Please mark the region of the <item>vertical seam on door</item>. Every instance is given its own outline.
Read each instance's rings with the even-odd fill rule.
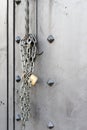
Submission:
[[[15,0],[13,2],[13,130],[15,130]]]
[[[7,0],[7,26],[6,24],[7,28],[7,39],[6,37],[7,41],[7,130],[9,130],[9,0]]]

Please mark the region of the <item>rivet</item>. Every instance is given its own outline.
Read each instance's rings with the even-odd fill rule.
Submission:
[[[18,43],[19,44],[21,40],[20,36],[17,36],[16,39],[16,43]]]
[[[52,121],[49,121],[47,127],[50,129],[54,128],[54,125]]]
[[[49,86],[53,86],[54,85],[54,81],[50,79],[50,80],[47,81],[47,83]]]
[[[47,39],[51,44],[54,40],[55,40],[53,36],[51,35],[49,35]]]
[[[17,75],[16,78],[16,82],[20,82],[21,79],[19,75]]]
[[[20,121],[21,119],[21,118],[20,114],[17,114],[16,117],[16,121]]]
[[[15,1],[18,6],[21,2],[21,0],[17,0]]]

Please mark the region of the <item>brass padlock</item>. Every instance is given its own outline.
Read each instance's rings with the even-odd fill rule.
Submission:
[[[33,74],[30,76],[29,82],[30,82],[32,86],[35,86],[36,82],[37,84],[38,78],[38,77]]]

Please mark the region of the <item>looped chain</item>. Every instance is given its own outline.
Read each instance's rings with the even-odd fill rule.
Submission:
[[[19,98],[20,98],[21,114],[21,119],[23,123],[23,125],[25,125],[25,121],[29,121],[28,120],[30,116],[31,104],[30,98],[31,92],[31,86],[34,85],[37,79],[38,78],[34,76],[36,75],[33,75],[34,69],[34,65],[37,51],[36,42],[37,44],[36,37],[31,34],[29,34],[29,0],[24,1],[26,2],[25,13],[26,17],[25,15],[25,37],[21,40],[20,47],[21,55],[22,69],[23,73],[22,78],[22,84],[20,88],[20,93]],[[32,77],[37,78],[32,82],[33,81],[31,81]]]
[[[28,35],[28,36],[21,40],[20,48],[21,50],[21,54],[22,68],[23,72],[22,79],[22,86],[20,88],[20,97],[21,113],[21,120],[24,122],[28,120],[30,116],[30,109],[31,111],[30,104],[30,98],[31,88],[30,90],[31,86],[31,82],[30,77],[34,71],[34,65],[37,51],[36,44],[37,42],[35,36],[34,36],[31,34]]]

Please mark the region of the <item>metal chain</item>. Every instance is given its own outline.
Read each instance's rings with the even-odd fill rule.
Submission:
[[[25,26],[25,40],[24,38],[21,42],[21,55],[22,63],[23,77],[22,76],[23,80],[22,85],[20,89],[20,97],[21,111],[21,119],[23,122],[23,124],[24,126],[26,119],[27,121],[30,115],[30,89],[29,89],[31,86],[31,84],[28,84],[28,80],[30,79],[28,79],[30,75],[30,71],[32,71],[28,68],[27,67],[29,63],[28,60],[29,62],[29,58],[31,54],[30,51],[30,46],[28,49],[29,44],[28,46],[29,42],[28,44],[27,41],[26,42],[29,32],[29,0],[24,1],[26,2],[25,13],[25,23],[26,21]]]
[[[31,84],[30,77],[34,71],[34,64],[36,56],[37,50],[36,45],[36,41],[37,43],[35,36],[34,36],[31,34],[29,34],[27,39],[25,39],[21,40],[21,56],[22,68],[23,72],[22,79],[22,86],[20,88],[20,97],[21,113],[21,119],[23,122],[24,125],[26,120],[27,121],[29,119],[30,115],[30,110],[31,110],[30,106],[31,102],[30,102]]]
[[[26,13],[25,20],[26,21],[25,28],[25,37],[21,40],[20,47],[21,56],[22,68],[23,73],[22,78],[22,85],[20,87],[20,96],[19,94],[20,101],[21,111],[21,115],[22,125],[25,126],[25,121],[28,121],[29,117],[30,117],[31,103],[30,97],[31,93],[31,85],[32,87],[31,83],[32,85],[30,78],[32,74],[34,71],[34,65],[37,51],[36,42],[37,44],[36,37],[31,34],[29,34],[29,0],[26,0],[26,4],[25,13]]]

